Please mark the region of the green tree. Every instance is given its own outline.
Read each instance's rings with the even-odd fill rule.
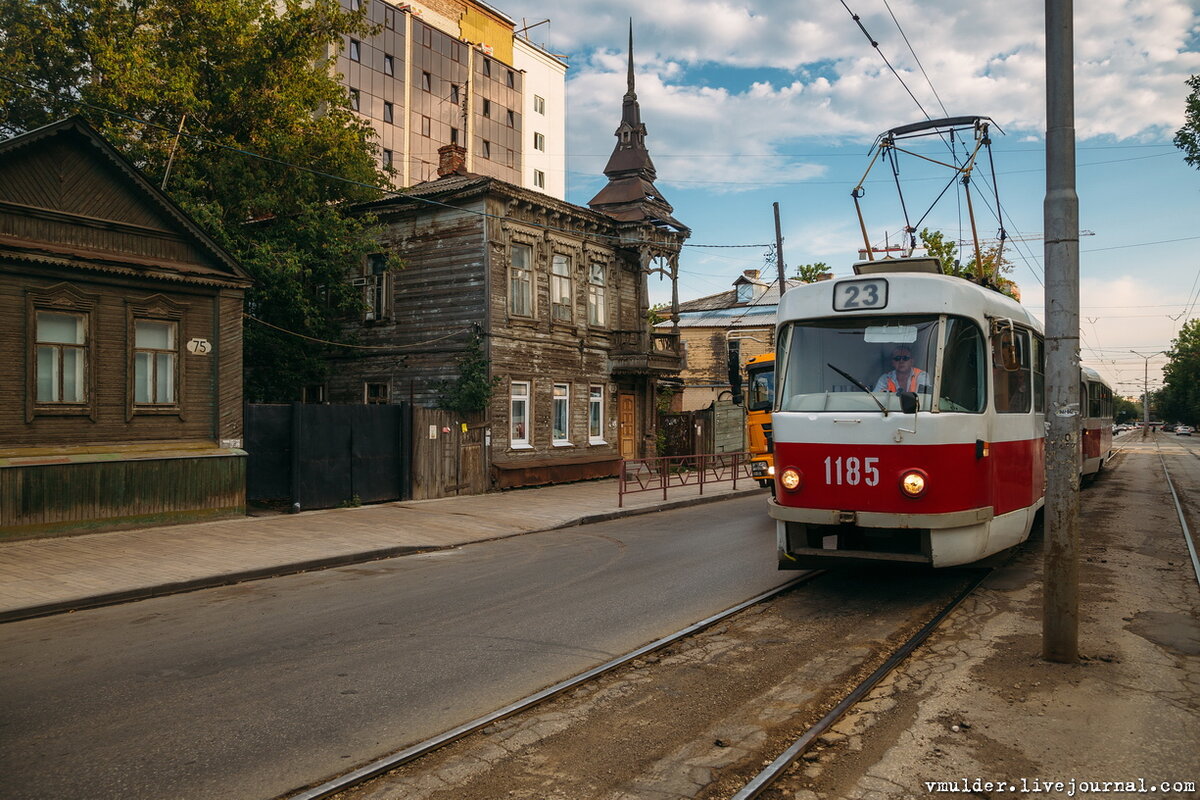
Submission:
[[[816,263],[798,265],[795,269],[795,273],[791,278],[808,283],[812,283],[821,280],[823,276],[832,272],[831,266],[824,262],[814,262]]]
[[[439,384],[439,406],[444,409],[468,416],[480,413],[486,410],[496,387],[500,381],[499,377],[488,377],[489,369],[489,362],[483,351],[481,335],[474,333],[466,346],[459,360],[459,376],[454,382],[444,381]]]
[[[977,260],[973,254],[965,265],[960,262],[956,243],[948,238],[941,232],[923,228],[918,235],[920,240],[927,253],[941,262],[944,273],[971,280],[977,280],[980,271],[977,267]],[[1013,265],[1003,253],[1001,243],[997,242],[981,248],[982,271],[990,284],[1000,291],[1019,300],[1019,291],[1015,283],[1004,275],[1012,271]]]
[[[1176,133],[1174,140],[1175,145],[1185,152],[1185,162],[1200,169],[1200,75],[1193,75],[1184,83],[1192,89],[1185,102],[1185,123]]]
[[[1117,422],[1126,422],[1140,419],[1141,407],[1140,403],[1134,401],[1122,396],[1114,395],[1114,420]]]
[[[1190,424],[1200,423],[1200,320],[1192,320],[1184,324],[1167,353],[1168,361],[1163,370],[1164,384],[1159,393],[1159,403],[1158,410],[1164,421],[1180,421]]]
[[[256,283],[247,296],[247,312],[277,329],[248,320],[245,339],[246,397],[255,401],[296,399],[301,386],[323,380],[325,364],[322,344],[280,332],[279,327],[319,340],[341,340],[342,319],[361,309],[361,296],[346,282],[346,268],[357,267],[376,246],[376,220],[350,214],[349,203],[377,198],[388,176],[378,168],[372,129],[350,109],[348,96],[331,67],[345,36],[365,36],[370,30],[364,11],[346,13],[336,0],[111,0],[0,0],[0,53],[8,80],[0,81],[0,133],[16,134],[77,113],[83,116],[191,215],[241,262]]]

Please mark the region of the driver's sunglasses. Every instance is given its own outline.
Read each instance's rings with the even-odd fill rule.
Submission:
[[[910,356],[892,356],[892,361],[908,361],[913,358]]]

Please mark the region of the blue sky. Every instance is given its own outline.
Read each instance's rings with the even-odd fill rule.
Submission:
[[[719,0],[587,1],[503,0],[496,7],[520,21],[552,20],[531,32],[535,41],[568,58],[567,200],[584,205],[601,186],[624,91],[628,21],[633,17],[637,91],[660,189],[692,231],[691,244],[758,245],[774,242],[773,202],[780,202],[787,265],[825,261],[838,276],[849,274],[862,240],[850,192],[868,167],[870,145],[882,130],[931,117],[976,115],[989,116],[1004,133],[994,135],[993,152],[1005,229],[1014,242],[1012,276],[1035,315],[1043,311],[1042,206],[1045,190],[1044,5],[1036,0],[966,4],[937,0],[846,0],[846,4],[756,0],[736,4]],[[1131,395],[1139,390],[1146,362],[1129,350],[1148,354],[1168,348],[1181,323],[1200,311],[1200,170],[1188,166],[1170,140],[1183,121],[1187,76],[1200,73],[1200,8],[1194,0],[1093,0],[1075,9],[1077,175],[1082,229],[1095,234],[1080,238],[1082,359]],[[764,269],[763,247],[687,248],[681,262],[680,298],[688,299],[725,290],[744,269]],[[863,203],[872,244],[880,245],[904,223],[889,169],[878,164],[870,173]],[[902,181],[911,219],[921,216],[950,176],[902,160]],[[951,190],[923,223],[958,238],[962,199]],[[999,224],[978,193],[993,206],[990,188],[975,184],[980,235],[995,236]],[[669,301],[669,285],[651,278],[651,299]],[[859,16],[880,49],[874,50],[845,7]],[[1164,358],[1150,359],[1152,389]]]

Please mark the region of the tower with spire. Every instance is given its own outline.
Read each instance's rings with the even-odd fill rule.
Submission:
[[[688,229],[672,217],[673,209],[655,186],[656,171],[645,144],[646,128],[642,122],[635,87],[633,51],[633,32],[631,19],[629,34],[627,89],[622,101],[622,119],[616,131],[617,143],[604,170],[609,183],[589,201],[589,207],[622,222],[642,223],[646,222],[684,234],[689,233]]]

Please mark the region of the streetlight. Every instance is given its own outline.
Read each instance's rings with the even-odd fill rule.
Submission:
[[[1150,358],[1162,354],[1166,354],[1166,351],[1158,351],[1148,355],[1140,353],[1136,351],[1131,350],[1129,351],[1135,355],[1144,359],[1144,368],[1143,397],[1144,415],[1143,438],[1145,438],[1150,428],[1150,418],[1149,409],[1150,401],[1149,396],[1148,363]]]

